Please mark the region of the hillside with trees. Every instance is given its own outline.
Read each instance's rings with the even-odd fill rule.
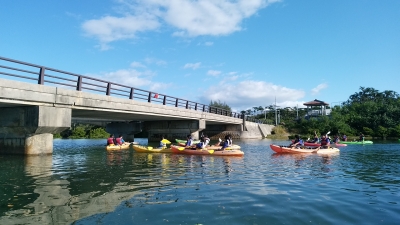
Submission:
[[[315,130],[320,134],[325,133],[330,130],[332,134],[345,134],[349,136],[357,136],[360,132],[371,137],[378,137],[384,139],[388,137],[396,138],[400,137],[400,101],[399,94],[393,91],[385,91],[381,92],[372,88],[368,88],[360,87],[360,90],[349,97],[347,101],[341,103],[341,105],[331,108],[331,113],[327,116],[323,116],[306,118],[307,109],[303,108],[285,108],[277,109],[276,115],[274,106],[268,106],[264,107],[260,106],[251,109],[240,111],[245,115],[262,121],[269,124],[275,124],[275,120],[279,124],[285,127],[288,132],[301,134],[305,136],[312,136]]]

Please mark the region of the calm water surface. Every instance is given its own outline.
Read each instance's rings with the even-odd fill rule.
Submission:
[[[287,141],[264,140],[235,141],[245,153],[245,157],[190,156],[170,154],[158,154],[136,153],[132,150],[109,152],[105,151],[104,140],[54,140],[54,152],[52,156],[0,156],[0,224],[205,224],[364,224],[400,224],[400,143],[385,143],[362,146],[358,145],[343,147],[339,154],[327,156],[315,154],[305,155],[275,155],[269,147],[270,143],[287,144]],[[147,139],[138,139],[140,143],[147,144]]]

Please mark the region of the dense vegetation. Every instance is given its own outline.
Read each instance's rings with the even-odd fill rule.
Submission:
[[[211,107],[215,107],[217,108],[224,109],[230,112],[232,111],[230,106],[228,106],[225,102],[223,103],[219,101],[211,101],[209,105]]]
[[[277,110],[277,115],[275,118],[275,111],[273,106],[262,107],[261,105],[241,112],[247,115],[262,120],[266,123],[275,124],[275,121],[282,125],[291,133],[298,133],[307,136],[312,136],[315,130],[319,135],[329,131],[333,134],[356,136],[360,133],[373,137],[379,137],[384,139],[388,137],[400,137],[400,101],[399,94],[393,91],[386,91],[380,92],[372,88],[368,88],[360,87],[360,91],[351,95],[347,101],[341,103],[341,105],[333,107],[330,116],[323,116],[306,118],[307,111],[304,109],[291,108],[289,107]]]
[[[89,138],[93,139],[108,138],[110,134],[106,132],[104,128],[99,126],[84,124],[75,124],[73,127],[67,130],[60,133],[61,134],[56,134],[55,133],[54,138],[65,138],[78,139]]]

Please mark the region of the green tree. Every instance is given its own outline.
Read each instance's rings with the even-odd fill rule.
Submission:
[[[72,128],[72,136],[71,134],[70,138],[77,139],[81,138],[85,138],[89,137],[87,135],[86,129],[85,131],[85,126],[81,125],[76,126],[73,130]]]
[[[108,138],[110,135],[110,134],[106,132],[104,128],[98,127],[99,128],[94,128],[89,131],[89,138],[94,139]]]
[[[226,102],[222,103],[219,99],[218,101],[211,101],[209,105],[209,106],[222,109],[227,110],[229,112],[231,112],[232,111],[230,106],[225,103]]]

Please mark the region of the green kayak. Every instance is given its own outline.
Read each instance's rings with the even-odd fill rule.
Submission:
[[[186,140],[175,139],[177,143],[185,143],[188,141]],[[200,142],[200,140],[192,140],[192,144],[196,144]]]
[[[345,144],[373,144],[373,141],[340,141],[340,143]]]

